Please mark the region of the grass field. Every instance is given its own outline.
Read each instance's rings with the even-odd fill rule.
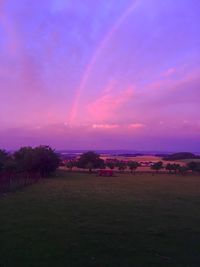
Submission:
[[[172,175],[135,175],[122,174],[112,178],[98,177],[94,175],[62,172],[55,179],[51,178],[17,192],[9,194],[0,198],[0,267],[110,267],[145,267],[149,266],[200,267],[200,177],[190,176],[185,177]]]

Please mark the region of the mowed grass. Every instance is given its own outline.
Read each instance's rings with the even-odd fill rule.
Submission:
[[[140,267],[147,266],[200,267],[200,177],[195,176],[155,175],[140,175],[120,174],[116,177],[98,177],[93,174],[68,173],[63,171],[54,178],[43,180],[37,184],[7,195],[0,198],[0,267],[7,267],[52,267]]]

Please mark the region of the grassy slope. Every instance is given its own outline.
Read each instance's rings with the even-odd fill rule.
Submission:
[[[51,267],[110,267],[177,266],[200,266],[200,177],[186,177],[162,175],[154,176],[140,175],[136,176],[126,175],[110,178],[102,178],[86,174],[69,174],[65,173],[54,179],[49,179],[0,199],[0,266],[11,267],[41,267],[46,266]]]

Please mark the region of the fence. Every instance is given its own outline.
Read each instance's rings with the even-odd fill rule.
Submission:
[[[0,194],[5,193],[10,191],[14,191],[20,188],[36,183],[40,179],[40,175],[37,173],[28,173],[22,172],[16,173],[0,172]]]

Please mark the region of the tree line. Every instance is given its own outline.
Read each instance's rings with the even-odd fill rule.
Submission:
[[[196,155],[190,152],[181,152],[177,153],[174,153],[170,155],[164,155],[160,157],[163,157],[163,160],[173,161],[174,160],[182,160],[187,159],[189,160],[200,159],[200,156],[198,155]]]
[[[75,167],[83,169],[88,169],[90,173],[94,169],[104,169],[107,167],[112,170],[117,167],[120,171],[124,171],[128,166],[132,173],[133,172],[140,166],[140,163],[134,161],[130,161],[127,163],[123,161],[117,160],[113,160],[105,161],[96,153],[92,151],[88,151],[90,152],[83,153],[78,160],[71,160],[66,163],[66,167],[70,170],[71,170]]]
[[[47,177],[51,175],[58,167],[60,163],[60,158],[54,150],[48,146],[39,146],[34,148],[30,147],[23,147],[13,153],[10,153],[4,150],[0,150],[0,192],[9,191],[7,190],[13,189],[30,184],[36,182],[41,178]]]
[[[30,147],[23,147],[13,153],[10,153],[4,150],[0,150],[0,193],[37,182],[40,178],[49,177],[61,164],[61,160],[59,155],[49,146],[39,146],[34,148]],[[141,165],[139,162],[130,160],[129,161],[117,160],[108,160],[104,161],[98,154],[92,151],[88,152],[84,153],[76,160],[71,160],[66,163],[66,167],[71,170],[75,167],[82,169],[88,169],[90,173],[95,169],[103,169],[108,168],[112,170],[116,168],[122,172],[128,169],[134,174]],[[151,170],[157,173],[164,169],[170,174],[186,174],[189,172],[200,174],[200,162],[196,161],[192,161],[183,166],[176,163],[168,163],[164,165],[163,161],[159,161],[151,164]]]
[[[141,165],[139,162],[130,160],[129,161],[117,160],[118,159],[112,160],[104,160],[99,157],[101,156],[92,151],[88,151],[90,152],[83,153],[78,160],[71,160],[66,163],[66,167],[70,170],[71,170],[75,167],[84,169],[88,169],[90,173],[93,169],[101,169],[108,168],[112,170],[116,168],[120,171],[125,171],[123,170],[129,169],[131,173],[135,173],[136,171]],[[192,161],[183,166],[177,163],[168,163],[164,165],[163,161],[157,161],[159,162],[152,163],[150,167],[152,171],[158,172],[162,170],[164,170],[170,174],[175,174],[179,173],[185,175],[183,174],[187,174],[190,171],[194,173],[200,173],[200,162],[198,162]]]

